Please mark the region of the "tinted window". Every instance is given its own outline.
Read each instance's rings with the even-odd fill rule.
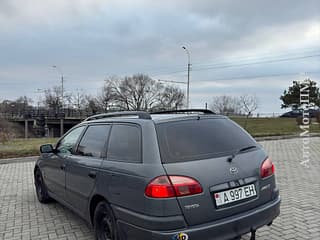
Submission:
[[[81,126],[72,130],[58,143],[58,147],[57,148],[60,153],[64,153],[68,154],[72,153],[72,150],[75,145],[77,142],[83,130],[84,130],[85,126]]]
[[[112,128],[110,138],[108,150],[108,159],[112,161],[118,161],[133,162],[138,163],[136,162],[141,162],[141,135],[140,130],[137,126],[121,125],[114,125]]]
[[[98,158],[103,157],[102,156],[105,151],[105,144],[109,134],[110,129],[110,125],[95,125],[93,126],[89,126],[82,139],[78,147],[77,154],[85,156],[96,157]]]
[[[256,145],[255,141],[244,131],[237,125],[233,122],[227,119],[203,119],[199,120],[193,120],[174,122],[163,123],[157,125],[157,133],[159,141],[162,160],[165,163],[189,161],[208,158],[217,156],[221,156],[232,153],[237,150],[250,145]]]

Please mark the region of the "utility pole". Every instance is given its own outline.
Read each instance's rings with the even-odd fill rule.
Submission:
[[[40,108],[41,94],[40,96],[41,93],[45,93],[45,90],[38,88],[37,88],[35,92],[35,93],[39,94],[37,103],[37,110],[38,108],[37,113],[38,117],[40,113]]]
[[[186,51],[188,58],[188,66],[187,70],[188,68],[187,83],[187,109],[189,109],[189,100],[190,102],[189,98],[190,84],[190,72],[191,68],[190,57],[190,53],[186,47],[184,46],[181,47]]]
[[[61,100],[62,110],[64,110],[64,76],[62,71],[55,65],[51,66],[56,69],[61,76]],[[60,135],[61,137],[64,133],[64,116],[65,118],[64,112],[62,112],[60,117]]]
[[[62,87],[61,92],[61,97],[62,99],[61,98],[62,104],[62,110],[64,107],[64,77],[62,73],[61,75],[61,89]]]

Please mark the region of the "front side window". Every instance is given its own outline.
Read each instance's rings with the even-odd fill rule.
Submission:
[[[71,154],[73,149],[75,146],[80,136],[85,128],[85,126],[81,126],[79,127],[74,129],[65,136],[64,137],[58,144],[57,149],[60,153],[69,154]]]
[[[141,163],[141,131],[139,127],[131,125],[114,125],[112,128],[109,142],[108,153],[108,160],[115,161],[127,162],[136,163]]]
[[[84,156],[94,157],[99,158],[103,157],[103,155],[105,151],[105,146],[109,133],[110,129],[110,125],[92,125],[94,126],[89,126],[82,139],[78,147],[76,154]]]

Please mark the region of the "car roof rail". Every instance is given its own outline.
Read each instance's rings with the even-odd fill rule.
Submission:
[[[101,119],[114,117],[131,116],[138,116],[139,119],[148,119],[148,120],[152,119],[149,113],[142,111],[122,111],[120,112],[104,113],[91,116],[85,119],[84,121],[96,120]]]
[[[199,112],[205,114],[216,114],[212,111],[207,109],[181,109],[177,110],[168,110],[152,112],[149,114],[164,114],[181,113],[197,113]]]

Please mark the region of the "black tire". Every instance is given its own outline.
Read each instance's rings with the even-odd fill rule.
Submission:
[[[98,240],[118,240],[118,233],[116,224],[116,220],[112,211],[112,210],[109,205],[106,201],[101,201],[96,207],[94,214],[94,227],[96,238]]]
[[[47,203],[51,201],[51,198],[50,198],[46,187],[40,169],[37,169],[35,172],[34,177],[36,192],[37,197],[39,202],[43,203]]]

